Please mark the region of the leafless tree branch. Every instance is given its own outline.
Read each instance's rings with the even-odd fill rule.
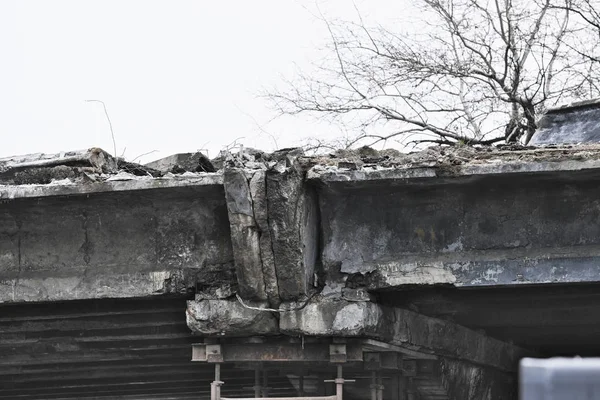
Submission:
[[[537,128],[539,119],[549,107],[561,102],[599,97],[600,57],[595,44],[600,36],[600,0],[419,0],[426,14],[426,32],[419,34],[369,26],[357,10],[357,22],[331,22],[319,10],[319,16],[329,32],[332,60],[321,64],[315,75],[301,75],[290,83],[287,90],[267,94],[278,113],[292,115],[307,113],[327,116],[340,123],[346,123],[349,117],[359,121],[356,138],[344,142],[344,146],[384,143],[392,139],[407,143],[436,143],[494,144],[502,141],[527,143]]]

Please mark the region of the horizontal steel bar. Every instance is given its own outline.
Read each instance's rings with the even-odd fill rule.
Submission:
[[[222,344],[220,348],[220,352],[221,362],[331,362],[330,343],[308,343],[303,347],[301,343],[287,343],[280,341],[274,341],[270,343]],[[357,341],[346,344],[345,362],[363,362],[363,353],[361,344]],[[203,362],[211,362],[209,349],[207,344],[199,343],[197,344],[192,344],[192,361]]]
[[[220,397],[220,400],[337,400],[336,394],[331,396],[327,396],[305,397],[277,397],[255,398],[234,398]]]

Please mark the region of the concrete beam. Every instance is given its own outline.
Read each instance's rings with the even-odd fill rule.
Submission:
[[[323,232],[323,267],[331,276],[329,286],[346,284],[331,272],[338,271],[355,285],[375,290],[416,285],[448,284],[460,287],[586,282],[600,282],[597,266],[600,262],[600,229],[595,221],[600,211],[598,203],[600,174],[593,172],[582,174],[547,176],[524,175],[512,178],[499,174],[482,177],[476,181],[441,182],[432,180],[412,185],[404,181],[363,183],[349,180],[342,184],[328,184],[319,191]]]
[[[107,297],[118,298],[152,296],[162,294],[188,293],[194,290],[210,291],[234,280],[233,261],[227,216],[222,189],[216,185],[173,188],[169,191],[157,190],[111,193],[97,193],[87,196],[21,198],[0,204],[0,302],[53,301]]]
[[[600,255],[598,246],[582,246],[582,247],[530,249],[526,248],[515,249],[463,252],[452,254],[429,255],[413,257],[409,256],[397,261],[378,261],[366,263],[361,267],[369,271],[362,281],[369,290],[399,288],[408,285],[450,284],[457,287],[474,287],[589,282],[599,282],[598,266],[600,265]]]
[[[155,178],[151,177],[129,177],[122,180],[115,180],[100,182],[90,182],[84,185],[71,182],[62,182],[46,185],[0,185],[0,201],[4,202],[22,198],[36,198],[66,196],[85,196],[96,193],[142,191],[161,189],[173,189],[185,187],[201,187],[222,186],[224,177],[220,174],[199,173],[195,176],[179,176]]]
[[[215,172],[215,168],[207,157],[199,151],[195,153],[180,153],[171,155],[145,164],[145,166],[159,171],[163,173],[181,173],[185,171],[192,172]]]
[[[383,306],[368,302],[351,302],[340,300],[317,300],[296,311],[281,313],[279,324],[280,331],[285,334],[294,335],[360,337],[372,338],[383,341],[407,350],[414,357],[423,352],[424,357],[433,354],[465,361],[473,364],[488,366],[504,371],[517,372],[519,359],[531,353],[516,346],[500,341],[452,322],[429,317],[405,309]]]

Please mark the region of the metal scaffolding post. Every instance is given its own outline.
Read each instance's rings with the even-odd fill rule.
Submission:
[[[215,376],[214,380],[211,384],[211,400],[220,400],[221,397],[220,392],[220,388],[223,383],[220,379],[220,363],[215,363]]]
[[[381,372],[378,372],[377,375],[377,400],[383,400],[383,393],[384,387],[382,381],[382,376]]]
[[[260,381],[260,370],[261,369],[257,368],[255,370],[255,379],[253,388],[254,392],[254,397],[256,398],[260,398],[261,396],[262,386],[261,388]]]
[[[355,380],[345,380],[343,377],[343,370],[342,365],[338,364],[337,367],[337,378],[333,380],[327,380],[323,381],[329,383],[334,382],[336,385],[336,392],[335,399],[338,400],[343,400],[343,387],[344,383],[349,382],[355,382]]]
[[[262,370],[263,374],[263,378],[262,393],[262,398],[267,398],[269,393],[268,380],[268,371],[265,369]]]
[[[414,389],[414,383],[412,377],[409,377],[408,380],[407,389],[406,394],[407,392],[407,400],[417,400],[416,393],[416,392]]]
[[[304,396],[304,375],[305,373],[304,368],[300,368],[298,376],[298,393],[300,397]]]

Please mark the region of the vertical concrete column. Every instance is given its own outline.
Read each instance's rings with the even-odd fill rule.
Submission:
[[[260,246],[261,231],[255,217],[254,203],[247,174],[243,169],[230,168],[225,170],[224,177],[224,185],[229,219],[235,266],[238,284],[238,292],[243,298],[258,301],[267,301],[268,298]]]
[[[292,165],[284,169],[269,169],[266,174],[269,226],[271,232],[272,244],[280,298],[284,301],[295,301],[307,293],[312,282],[315,266],[318,256],[320,222],[319,217],[319,209],[316,192],[309,187],[305,181],[304,172],[298,167]]]

